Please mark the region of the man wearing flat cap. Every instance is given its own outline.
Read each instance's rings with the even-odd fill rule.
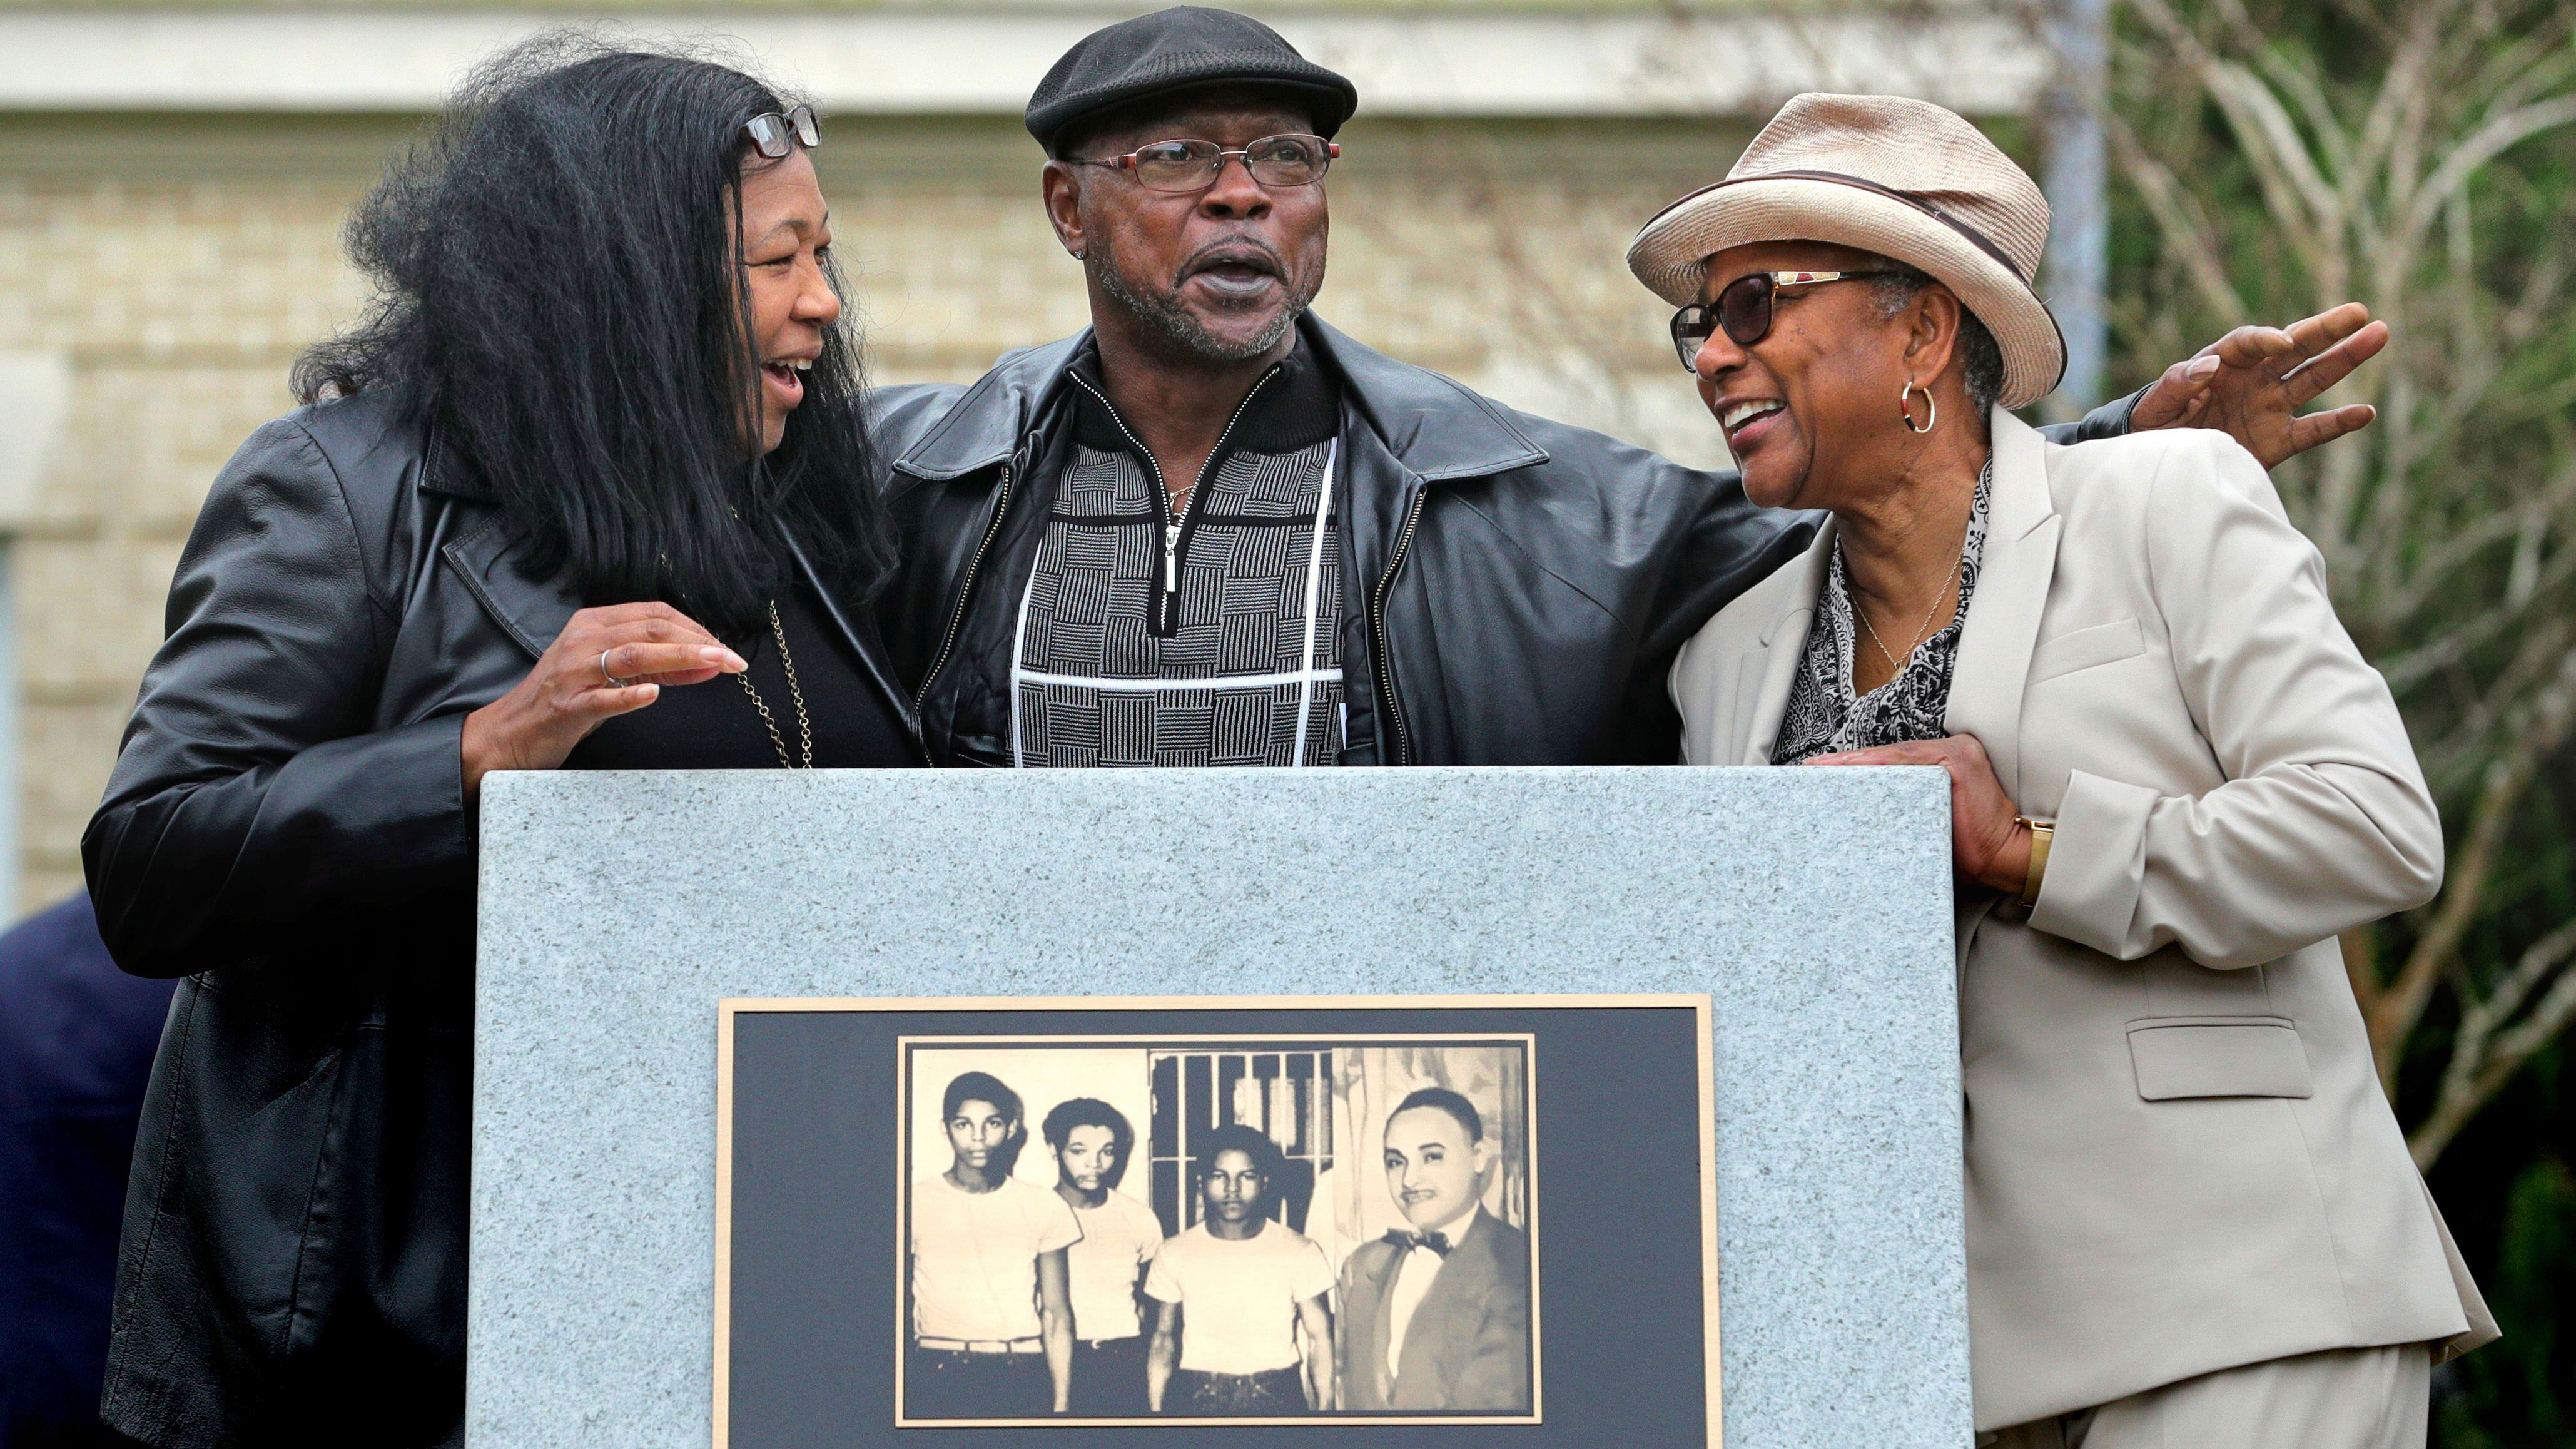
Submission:
[[[939,763],[1002,766],[1673,763],[1679,722],[1663,686],[1674,653],[1720,606],[1806,548],[1813,519],[1752,508],[1732,473],[1692,470],[1606,436],[1521,413],[1358,344],[1307,311],[1325,279],[1332,138],[1357,107],[1356,88],[1248,16],[1184,5],[1105,27],[1072,47],[1036,87],[1025,124],[1045,150],[1043,201],[1060,242],[1084,268],[1094,326],[1076,337],[1010,354],[974,385],[882,388],[873,404],[905,561],[883,604],[889,642],[919,701],[926,744]],[[2249,328],[2143,394],[2102,410],[2060,439],[2219,415],[2269,462],[2342,428],[2288,435],[2289,396],[2272,361],[2295,345],[2284,333]],[[2358,334],[2302,376],[2340,376],[2376,346]],[[2307,323],[2306,351],[2336,340]]]

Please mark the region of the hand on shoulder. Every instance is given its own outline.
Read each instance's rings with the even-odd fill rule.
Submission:
[[[2372,321],[2365,305],[2346,303],[2284,327],[2239,326],[2189,359],[2173,364],[2141,398],[2130,415],[2131,432],[2219,431],[2242,443],[2265,468],[2370,424],[2376,411],[2367,404],[2354,404],[2303,414],[2296,410],[2338,383],[2384,348],[2389,336],[2386,324]]]

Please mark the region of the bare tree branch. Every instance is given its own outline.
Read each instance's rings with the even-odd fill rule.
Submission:
[[[2490,766],[2463,848],[2457,853],[2432,921],[2367,1021],[2383,1084],[2393,1098],[2401,1047],[2420,1019],[2435,985],[2469,928],[2479,917],[2482,898],[2507,830],[2543,759],[2555,754],[2576,724],[2576,651],[2565,655],[2553,681],[2534,701],[2525,719],[2517,721],[2514,743]]]
[[[2128,125],[2113,117],[2105,130],[2125,174],[2129,176],[2169,245],[2175,248],[2196,288],[2202,293],[2205,304],[2222,316],[2248,316],[2251,312],[2233,284],[2210,229],[2191,215],[2191,206],[2172,172],[2145,151]]]
[[[2441,204],[2482,166],[2511,146],[2531,136],[2576,121],[2576,94],[2526,106],[2494,118],[2449,152],[2413,198],[2404,224],[2396,229],[2402,234],[2413,234],[2428,229]]]
[[[2409,1137],[2410,1152],[2420,1170],[2428,1170],[2464,1126],[2537,1053],[2576,1019],[2576,973],[2561,970],[2576,951],[2576,920],[2569,921],[2528,948],[2518,962],[2484,999],[2465,999],[2449,1061],[2434,1109]],[[2526,1021],[2499,1036],[2495,1033],[2531,993],[2554,976],[2557,981]]]
[[[2447,538],[2434,542],[2403,587],[2386,592],[2370,609],[2374,625],[2385,628],[2414,615],[2449,581],[2456,570],[2466,567],[2495,544],[2519,535],[2533,517],[2550,518],[2576,507],[2576,459],[2572,459],[2539,492],[2516,507],[2475,518]]]
[[[2520,621],[2520,613],[2510,609],[2492,608],[2479,613],[2434,640],[2380,663],[2379,668],[2401,700],[2427,677],[2462,660],[2472,650],[2492,641]],[[2562,550],[2556,561],[2549,566],[2537,591],[2551,594],[2576,574],[2576,550]]]
[[[2275,93],[2245,67],[2227,62],[2214,62],[2207,80],[2213,94],[2235,113],[2230,118],[2239,122],[2243,138],[2255,143],[2252,152],[2288,195],[2304,203],[2311,228],[2323,238],[2339,229],[2346,210],[2342,196],[2318,168],[2307,142]]]
[[[2475,775],[2474,764],[2492,753],[2494,732],[2510,712],[2556,667],[2569,646],[2576,627],[2566,616],[2552,616],[2545,618],[2526,635],[2505,668],[2478,688],[2475,700],[2447,732],[2421,751],[2425,773],[2438,792],[2445,795]]]
[[[2347,973],[2365,1018],[2375,1010],[2382,994],[2377,961],[2377,934],[2371,926],[2362,926],[2341,933],[2338,942]]]

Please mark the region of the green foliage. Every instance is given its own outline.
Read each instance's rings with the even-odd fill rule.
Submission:
[[[2107,118],[2115,159],[2111,300],[2116,369],[2135,385],[2231,325],[2290,320],[2359,299],[2394,329],[2388,352],[2323,401],[2373,403],[2377,424],[2276,472],[2286,506],[2321,549],[2345,625],[2396,690],[2451,834],[2445,894],[2429,908],[2346,939],[2354,980],[2398,1112],[2507,1338],[2440,1371],[2435,1440],[2450,1447],[2576,1444],[2576,1100],[2567,1028],[2576,1020],[2576,512],[2576,0],[2129,0],[2117,17]]]
[[[2502,1232],[2488,1284],[2489,1299],[2507,1333],[2500,1342],[2447,1366],[2436,1415],[2435,1439],[2447,1449],[2505,1449],[2509,1446],[2576,1443],[2576,1327],[2563,1306],[2576,1297],[2576,1177],[2563,1159],[2551,1155],[2527,1164],[2513,1182],[2504,1205]]]

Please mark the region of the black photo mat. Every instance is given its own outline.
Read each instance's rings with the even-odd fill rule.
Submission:
[[[1357,1449],[1409,1446],[1700,1446],[1716,1441],[1708,1049],[1704,998],[1484,998],[1464,1004],[1153,1001],[1099,1006],[997,1002],[728,1001],[721,1081],[718,1273],[717,1449],[775,1449],[925,1444],[947,1449],[1037,1449],[1062,1442],[1089,1449],[1310,1444],[1318,1433]],[[1070,1038],[1311,1040],[1361,1036],[1409,1039],[1482,1037],[1527,1039],[1532,1203],[1538,1417],[1513,1423],[1355,1421],[1332,1416],[1263,1425],[1065,1422],[897,1427],[896,1390],[906,1295],[900,1213],[913,1170],[904,1163],[905,1040]],[[1375,1154],[1344,1144],[1355,1165]]]

